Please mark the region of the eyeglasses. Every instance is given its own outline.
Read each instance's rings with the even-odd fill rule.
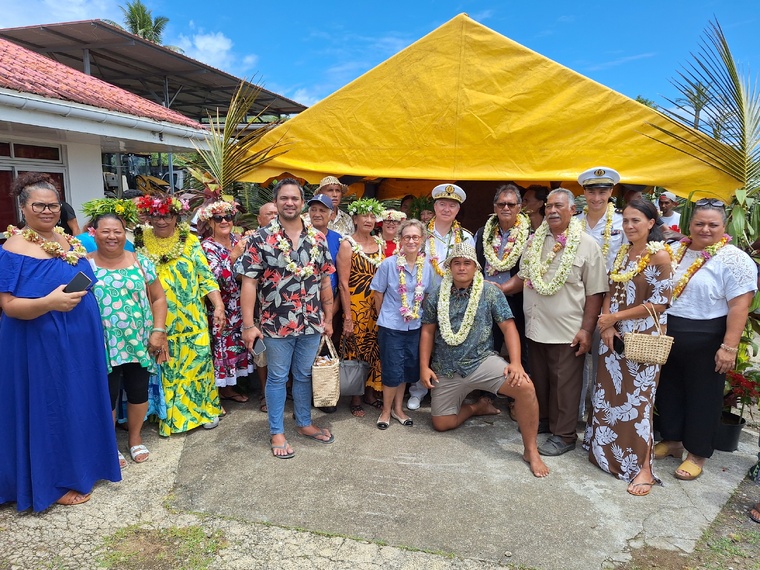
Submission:
[[[234,216],[232,214],[228,214],[223,216],[219,215],[216,215],[212,216],[212,220],[217,223],[221,223],[223,221],[227,221],[229,222],[233,220]]]
[[[410,236],[404,236],[400,239],[407,242],[415,241],[419,241],[423,238],[422,237],[417,235],[414,235]]]
[[[392,220],[388,219],[390,220],[384,220],[383,223],[386,224],[397,224],[401,223],[397,220]]]
[[[704,198],[699,200],[695,203],[695,207],[709,207],[713,208],[724,209],[726,205],[722,201],[715,199],[708,198]]]
[[[52,203],[48,203],[36,202],[30,204],[31,208],[34,213],[43,213],[46,208],[52,213],[56,213],[60,212],[61,208],[61,204],[58,202]]]
[[[516,207],[520,204],[516,203],[510,202],[498,202],[494,204],[497,208],[502,209],[507,208],[511,209]]]

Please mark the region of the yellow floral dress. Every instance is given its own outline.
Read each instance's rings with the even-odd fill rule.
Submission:
[[[354,355],[352,351],[347,351],[346,358],[357,358],[370,364],[370,370],[366,385],[377,391],[382,391],[381,372],[377,334],[377,313],[374,301],[374,292],[370,287],[373,278],[378,268],[361,255],[352,252],[349,280],[349,290],[351,302],[351,311],[358,355]]]
[[[215,382],[208,321],[204,299],[209,292],[220,289],[210,269],[197,237],[191,234],[187,236],[184,250],[180,256],[166,263],[156,263],[157,273],[165,291],[168,307],[166,325],[169,349],[169,361],[162,365],[162,378],[167,410],[166,419],[159,422],[159,434],[163,436],[188,431],[204,424],[211,423],[221,412],[219,397]]]

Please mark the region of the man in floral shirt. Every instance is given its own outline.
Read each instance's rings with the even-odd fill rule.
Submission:
[[[297,430],[299,434],[325,444],[333,443],[334,437],[329,431],[311,424],[311,366],[315,358],[322,334],[332,335],[332,291],[330,276],[335,270],[324,235],[302,220],[300,215],[304,204],[303,190],[294,179],[284,179],[274,188],[274,201],[279,215],[269,225],[258,230],[250,237],[247,251],[241,259],[242,279],[241,294],[243,342],[250,351],[257,339],[262,338],[267,351],[268,369],[266,393],[273,456],[285,459],[293,457],[295,453],[284,436],[284,409],[286,397],[286,383],[291,372],[294,380],[292,389]],[[252,324],[256,299],[261,303],[261,319],[260,328]]]
[[[484,280],[474,247],[466,243],[458,243],[452,247],[450,255],[444,262],[445,273],[440,288],[428,296],[424,303],[420,344],[420,379],[424,386],[432,391],[431,406],[433,428],[440,432],[456,428],[472,416],[501,413],[486,396],[472,404],[465,403],[466,395],[475,390],[483,390],[515,398],[515,413],[524,443],[523,457],[536,477],[545,477],[550,472],[539,455],[537,446],[538,404],[533,384],[520,363],[520,339],[505,297],[496,285]],[[492,325],[495,321],[504,335],[511,363],[506,361],[493,351]]]

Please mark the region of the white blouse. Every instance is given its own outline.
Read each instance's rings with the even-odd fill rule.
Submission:
[[[680,295],[667,311],[667,315],[696,320],[707,320],[728,315],[728,301],[748,292],[757,291],[757,266],[750,256],[733,245],[726,245],[711,259],[704,263],[691,279]],[[674,286],[695,260],[699,252],[687,249],[673,277]]]

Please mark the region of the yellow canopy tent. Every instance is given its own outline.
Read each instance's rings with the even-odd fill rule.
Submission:
[[[262,148],[282,137],[288,151],[262,166],[247,180],[261,181],[287,171],[312,183],[327,175],[434,181],[575,181],[579,173],[592,166],[603,165],[619,170],[624,184],[661,185],[685,197],[692,193],[728,198],[739,185],[735,179],[699,160],[648,137],[665,138],[648,123],[658,124],[689,138],[707,136],[670,121],[660,113],[587,78],[510,40],[461,14],[263,137]]]

